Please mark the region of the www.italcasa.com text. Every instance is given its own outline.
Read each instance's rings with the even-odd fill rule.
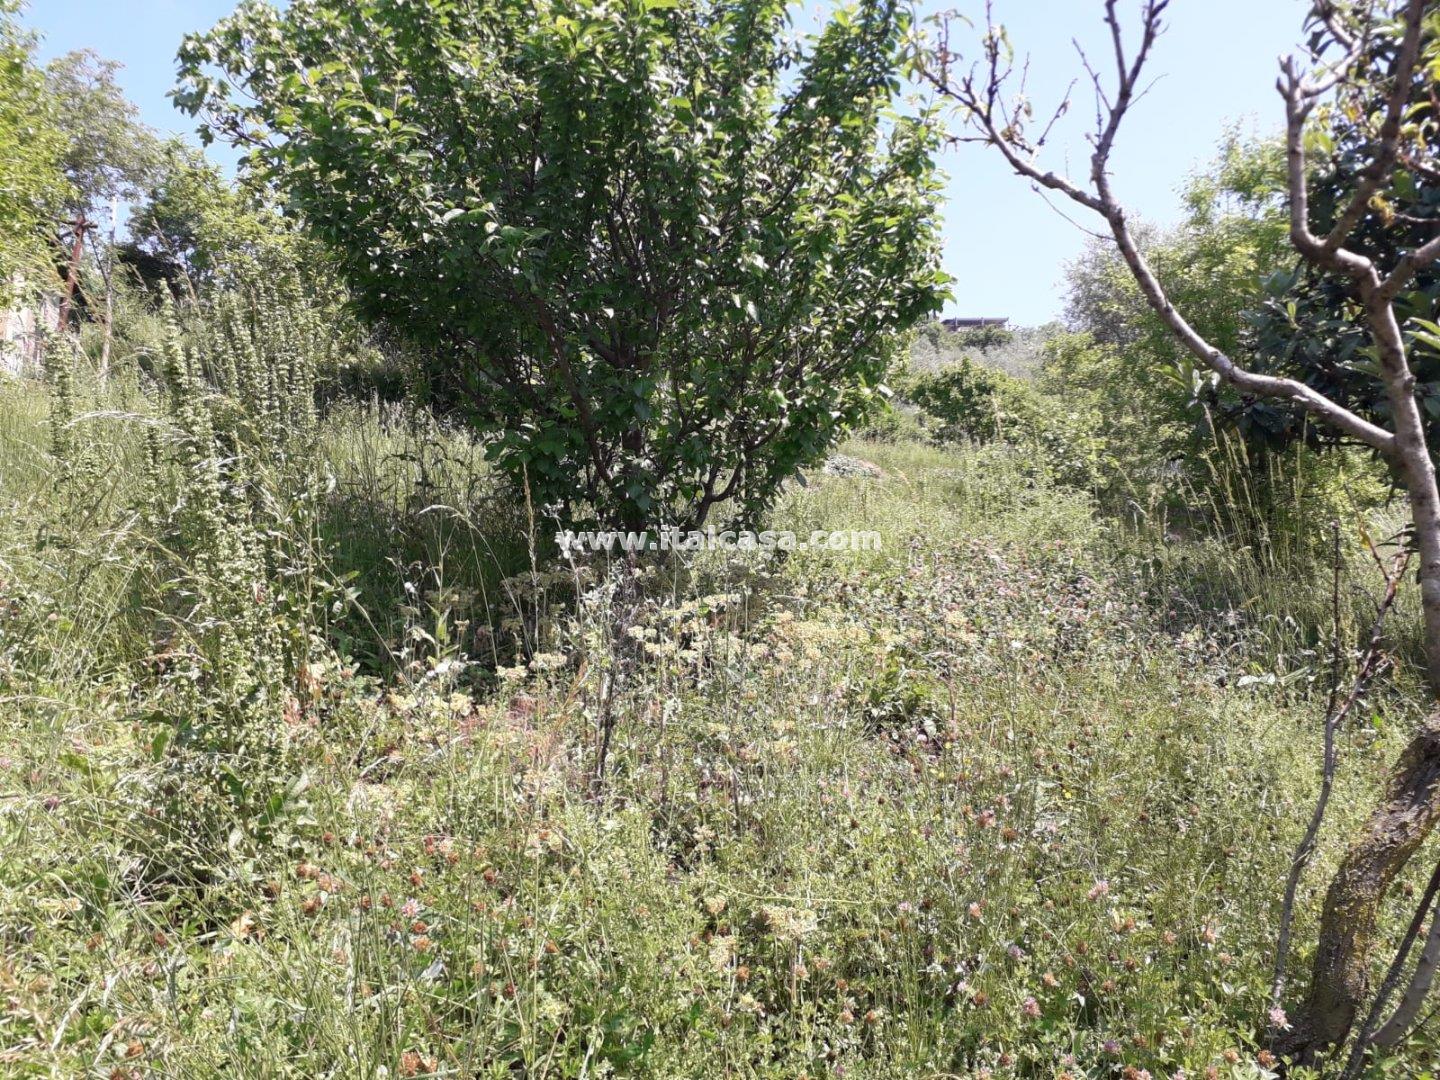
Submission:
[[[562,553],[570,554],[588,552],[623,553],[724,550],[746,551],[750,550],[860,552],[882,550],[882,540],[879,532],[859,530],[814,530],[805,537],[788,530],[721,530],[713,528],[684,530],[679,528],[662,527],[637,531],[601,530],[561,530],[554,535],[556,543]]]

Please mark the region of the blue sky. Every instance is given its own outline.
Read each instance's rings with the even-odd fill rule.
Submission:
[[[1250,131],[1276,131],[1281,116],[1274,86],[1276,58],[1298,42],[1305,0],[1173,0],[1167,32],[1158,44],[1150,71],[1160,79],[1130,118],[1113,159],[1117,185],[1133,212],[1153,221],[1173,221],[1179,212],[1178,190],[1189,174],[1208,160],[1227,126],[1237,122]],[[950,178],[945,219],[945,268],[957,278],[951,314],[1007,316],[1019,324],[1036,324],[1057,316],[1063,307],[1062,268],[1082,248],[1085,235],[1051,209],[991,153],[971,145],[947,153],[943,161]],[[234,8],[234,0],[32,0],[23,20],[42,34],[42,59],[85,46],[122,63],[121,82],[147,122],[164,131],[189,132],[190,120],[172,108],[166,94],[173,84],[175,51],[184,32],[207,28]],[[1094,59],[1108,56],[1099,0],[994,0],[997,17],[1006,24],[1018,49],[1032,56],[1030,88],[1039,113],[1058,100],[1080,68],[1071,40],[1077,37]],[[1064,128],[1051,143],[1050,167],[1069,166],[1077,176],[1085,174],[1088,100],[1078,97]],[[930,1],[932,10],[953,6],[972,15],[982,8],[978,0]],[[952,49],[964,43],[964,33],[955,34]]]

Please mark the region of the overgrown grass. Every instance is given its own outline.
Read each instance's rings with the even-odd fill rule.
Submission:
[[[158,558],[132,508],[146,503],[146,431],[171,421],[145,387],[78,388],[67,440],[52,437],[50,393],[17,383],[0,390],[0,638],[0,988],[0,1064],[13,1075],[790,1077],[1259,1075],[1278,893],[1315,789],[1331,598],[1326,580],[1293,580],[1268,556],[1112,523],[1014,449],[855,444],[846,450],[881,466],[882,478],[813,478],[789,489],[772,515],[775,527],[876,529],[884,548],[867,553],[714,553],[650,568],[544,562],[543,525],[489,484],[476,444],[415,414],[351,404],[322,419],[314,439],[321,498],[304,532],[315,549],[313,611],[267,606],[314,646],[269,696],[244,701],[244,722],[268,725],[264,762],[229,747],[223,760],[264,794],[265,828],[215,796],[207,776],[178,775],[151,711],[176,702],[177,647],[161,648],[177,615],[176,565]],[[1327,873],[1418,707],[1402,671],[1346,730],[1340,787],[1302,898],[1297,941],[1306,942]],[[1346,539],[1347,641],[1359,625],[1366,556]],[[1415,1076],[1431,1058],[1434,1034],[1426,1029],[1389,1070]],[[300,585],[254,570],[257,603]],[[207,710],[216,674],[201,664],[191,699]]]

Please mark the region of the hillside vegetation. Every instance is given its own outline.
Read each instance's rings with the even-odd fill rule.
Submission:
[[[395,408],[352,405],[291,417],[284,440],[247,446],[244,488],[231,484],[248,414],[235,394],[154,394],[122,381],[97,390],[72,373],[48,391],[20,382],[3,386],[3,792],[4,1062],[24,1074],[295,1076],[808,1076],[1259,1074],[1279,887],[1316,787],[1316,724],[1329,678],[1330,585],[1284,586],[1252,551],[1125,526],[1045,474],[1025,447],[852,443],[846,451],[883,469],[880,478],[820,478],[788,490],[772,517],[777,528],[874,528],[884,550],[865,553],[717,553],[636,569],[619,560],[531,563],[546,527],[494,498],[469,437]],[[1363,809],[1397,741],[1388,718],[1412,706],[1400,687],[1377,698],[1344,734],[1346,766],[1313,883]],[[1359,554],[1340,568],[1346,635],[1373,574]],[[1317,887],[1302,892],[1301,922],[1314,918]],[[230,448],[224,463],[203,449],[200,434]]]
[[[163,3],[172,103],[234,169],[144,124],[120,65],[86,49],[45,60],[21,0],[0,3],[0,1077],[882,1080],[1434,1080],[1440,1049],[1440,487],[1432,448],[1440,439],[1440,13],[1433,0],[1314,1],[1279,74],[1283,129],[1197,148],[1178,221],[1145,223],[1119,201],[1126,114],[1154,106],[1170,0],[1094,3],[1106,47],[1080,56],[1076,101],[1033,102],[1029,64],[1002,25],[880,0],[800,7],[777,0],[246,0],[207,31]],[[1016,209],[967,182],[968,152],[994,155],[1091,236],[1056,296],[1036,295],[1050,247],[1015,229],[1025,273],[993,307],[941,268],[1002,276],[943,202],[1008,221]],[[1189,6],[1186,18],[1245,20],[1234,3]],[[1071,40],[1070,5],[1052,5],[1040,26]],[[1020,310],[1064,316],[1039,328],[997,324]]]

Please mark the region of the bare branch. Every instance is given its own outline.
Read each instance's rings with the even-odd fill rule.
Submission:
[[[1095,127],[1098,132],[1103,128],[1103,119],[1105,112],[1111,108],[1107,93],[1105,91],[1103,81],[1091,64],[1087,55],[1078,40],[1072,39],[1073,44],[1081,61],[1082,66],[1091,80],[1095,102]]]
[[[1366,1050],[1371,1043],[1378,1021],[1398,985],[1410,952],[1440,891],[1440,864],[1437,864],[1388,970],[1377,991],[1370,1010],[1355,1040],[1341,1076],[1342,1080],[1352,1080],[1359,1075]]]
[[[1043,147],[1055,125],[1068,111],[1072,92],[1078,80],[1072,80],[1061,100],[1035,144],[1037,150]]]
[[[1388,276],[1380,285],[1377,294],[1386,301],[1393,300],[1420,269],[1440,259],[1440,231],[1429,241],[1408,253],[1399,260]]]
[[[1389,1048],[1397,1045],[1413,1027],[1440,968],[1440,917],[1433,917],[1415,970],[1399,1004],[1389,1020],[1376,1031],[1372,1041],[1377,1046]]]
[[[1142,32],[1141,43],[1133,62],[1127,66],[1123,44],[1123,36],[1115,15],[1115,0],[1107,0],[1106,15],[1115,45],[1118,84],[1115,100],[1108,121],[1100,133],[1092,160],[1092,176],[1098,187],[1121,124],[1134,102],[1135,91],[1141,72],[1161,29],[1161,17],[1170,0],[1146,0],[1142,14]]]
[[[1223,351],[1211,344],[1177,311],[1136,244],[1125,214],[1109,183],[1108,162],[1124,118],[1136,100],[1136,87],[1159,34],[1168,0],[1144,0],[1140,43],[1132,59],[1128,56],[1116,11],[1117,0],[1106,0],[1106,21],[1110,26],[1116,66],[1114,98],[1104,94],[1103,81],[1081,54],[1097,90],[1098,100],[1109,106],[1102,108],[1091,161],[1091,188],[1041,167],[1022,127],[1008,118],[1003,105],[1003,87],[1010,70],[999,63],[1000,32],[992,21],[984,38],[985,80],[981,86],[974,67],[958,82],[937,75],[921,60],[920,73],[936,90],[959,105],[977,140],[994,147],[1018,175],[1068,198],[1102,217],[1151,308],[1197,360],[1241,391],[1293,403],[1386,456],[1395,455],[1396,436],[1297,380],[1254,373],[1240,367]]]

